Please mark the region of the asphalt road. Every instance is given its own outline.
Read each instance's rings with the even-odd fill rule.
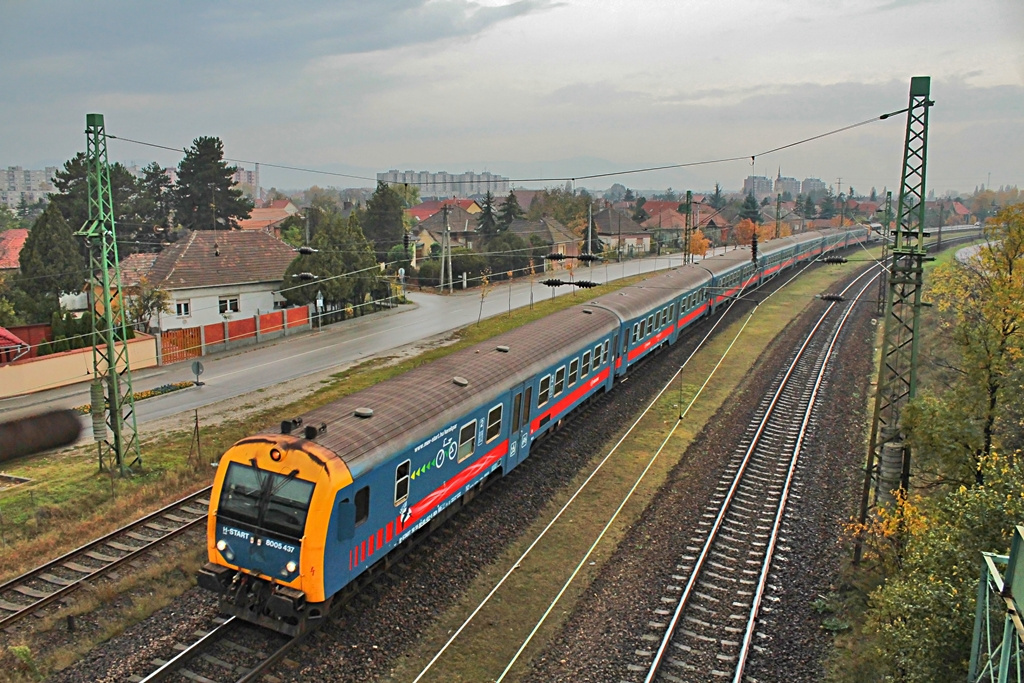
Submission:
[[[210,355],[201,359],[205,369],[201,387],[150,398],[136,403],[137,424],[141,427],[146,423],[252,392],[289,380],[337,367],[396,349],[476,322],[481,310],[480,289],[460,292],[457,288],[453,296],[414,291],[408,293],[411,305],[326,326],[321,330],[291,336],[256,346]],[[89,403],[89,384],[84,383],[0,401],[0,422],[52,409],[72,407]],[[494,286],[483,301],[482,317],[492,317],[552,296],[551,288],[536,283],[516,281],[511,285],[500,283]],[[649,258],[576,269],[574,277],[602,283],[624,277],[681,265],[681,255]],[[133,372],[134,390],[140,391],[175,382],[194,380],[190,361]],[[571,295],[575,288],[566,286],[555,288],[555,296]],[[83,418],[83,437],[90,436],[88,418]],[[585,289],[574,293],[582,302],[588,295]],[[561,271],[551,276],[565,278]]]

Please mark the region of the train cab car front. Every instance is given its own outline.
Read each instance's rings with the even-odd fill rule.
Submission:
[[[212,492],[208,528],[208,562],[197,575],[199,585],[220,595],[221,611],[290,635],[300,634],[313,622],[325,617],[331,600],[324,595],[323,578],[324,531],[316,516],[329,513],[329,491],[332,478],[347,478],[347,471],[329,451],[307,441],[287,435],[262,435],[240,441],[222,456]]]

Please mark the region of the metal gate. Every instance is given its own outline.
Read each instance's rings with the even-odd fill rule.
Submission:
[[[200,327],[168,330],[161,333],[161,365],[178,362],[201,356],[202,355]]]

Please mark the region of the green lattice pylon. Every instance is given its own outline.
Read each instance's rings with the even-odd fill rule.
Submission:
[[[923,264],[927,257],[925,245],[925,181],[927,150],[928,112],[933,103],[929,100],[930,77],[913,77],[911,81],[901,182],[896,225],[893,234],[892,259],[888,274],[888,287],[885,311],[883,348],[878,374],[861,516],[865,521],[871,480],[884,444],[900,444],[902,448],[902,464],[899,487],[905,491],[909,486],[910,450],[905,441],[900,422],[901,412],[916,393],[917,362],[919,343],[918,331],[923,289]]]
[[[98,445],[99,466],[101,470],[117,470],[123,477],[133,466],[141,466],[142,462],[137,430],[128,348],[128,328],[123,313],[122,294],[104,121],[103,114],[86,114],[86,160],[88,167],[88,220],[76,234],[87,238],[90,256],[90,275],[89,298],[93,314],[93,363],[92,410],[94,436]]]

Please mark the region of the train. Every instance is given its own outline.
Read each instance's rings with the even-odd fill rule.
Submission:
[[[638,363],[678,339],[701,318],[713,315],[738,295],[795,266],[870,239],[865,227],[808,232],[763,243],[755,261],[749,246],[657,274],[421,366],[238,441],[221,456],[211,491],[207,533],[208,562],[198,571],[197,584],[218,594],[221,612],[291,635],[298,635],[325,619],[334,600],[364,585],[376,573],[387,568],[490,483],[512,471],[530,456],[533,445],[594,396],[612,390]]]

